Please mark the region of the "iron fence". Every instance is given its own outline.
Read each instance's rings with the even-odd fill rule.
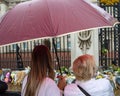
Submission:
[[[31,60],[31,53],[34,47],[34,46],[42,44],[45,44],[44,39],[38,39],[36,40],[25,42],[14,44],[8,46],[0,47],[0,69],[2,68],[19,69],[29,66],[30,66]],[[64,66],[68,68],[70,67],[71,63],[71,48],[70,35],[66,35],[68,36],[58,37],[60,38],[55,38],[55,46],[57,50],[57,54],[59,58],[59,62],[62,68],[62,66]],[[52,55],[52,59],[55,69],[58,69],[58,61],[57,61],[55,52],[54,47],[52,43],[52,41],[50,38],[49,40],[50,45],[46,45],[50,47],[51,55]]]
[[[114,28],[106,28],[100,29],[99,34],[99,46],[100,44],[99,48],[100,52],[99,50],[100,57],[99,55],[100,59],[99,57],[100,64],[101,66],[105,66],[106,68],[111,64],[115,64],[119,66],[120,66],[120,24],[116,24]],[[100,3],[100,7],[101,7],[109,13],[119,21],[120,21],[120,3],[117,3],[113,5],[107,5]]]

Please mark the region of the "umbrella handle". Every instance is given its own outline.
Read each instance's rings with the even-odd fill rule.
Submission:
[[[60,72],[60,75],[62,75],[62,72],[60,67],[59,58],[57,53],[57,49],[55,45],[55,41],[54,38],[52,38],[52,42],[55,50],[56,58],[58,63],[58,67]]]

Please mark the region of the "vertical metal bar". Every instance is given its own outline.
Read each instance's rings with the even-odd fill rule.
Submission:
[[[58,38],[59,48],[60,46],[59,51],[59,58],[61,65],[63,63],[62,52],[62,45],[61,41],[62,37],[60,37]]]
[[[70,51],[71,41],[70,43],[71,39],[70,41],[70,35],[67,35],[67,68],[71,67],[68,65],[72,64],[69,62],[71,62]]]
[[[12,65],[13,67],[15,63],[16,66],[16,64],[15,60],[16,62],[15,58],[16,52],[15,54],[16,48],[16,44],[12,45],[11,44],[12,54],[11,56],[13,61],[12,60]]]
[[[66,52],[65,48],[65,44],[66,40],[65,42],[65,36],[63,36],[63,49],[62,53],[63,51],[64,63],[63,63],[65,66],[66,57],[65,59],[66,55],[65,57]]]
[[[119,42],[119,47],[118,52],[118,56],[120,59],[120,24],[118,26],[118,36],[119,40],[118,38]],[[118,8],[117,6],[118,10],[118,21],[120,22],[120,3],[118,3]],[[120,60],[119,58],[118,61],[118,65],[120,68]]]
[[[2,69],[5,65],[5,47],[1,48],[3,49],[2,61]]]
[[[102,35],[103,37],[102,33],[103,34],[102,30],[104,29],[100,29],[99,39],[100,38],[99,40],[101,41],[101,45],[100,49],[101,47],[100,52],[101,50],[100,55],[100,59],[99,57],[100,60],[99,61],[101,66],[103,66],[103,62],[102,58],[103,60],[102,52],[103,42]]]
[[[34,42],[30,41],[29,53],[30,61],[29,60],[29,65],[30,67],[31,57],[31,53],[33,49],[33,43]]]
[[[7,54],[7,46],[5,46],[5,58],[6,62],[5,63],[5,67],[7,68],[8,61]]]
[[[104,31],[105,36],[104,43],[105,49],[107,49],[107,44],[106,46],[107,38],[107,29],[109,28],[105,28],[105,33]],[[105,56],[105,60],[104,58],[105,62],[105,67],[107,70],[107,53]]]
[[[54,46],[56,57],[57,61],[59,70],[61,75],[62,75],[62,72],[60,66],[59,60],[57,52],[57,47],[56,49],[54,38],[52,38],[53,48]]]
[[[11,45],[7,46],[8,54],[7,52],[7,57],[9,57],[8,62],[10,63],[8,63],[10,67],[9,68],[13,67],[12,66],[12,58],[11,53],[12,49],[11,51],[11,46],[9,46]]]

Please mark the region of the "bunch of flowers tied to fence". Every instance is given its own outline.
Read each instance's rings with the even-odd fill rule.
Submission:
[[[100,0],[100,3],[102,3],[106,5],[114,5],[115,3],[119,3],[120,1],[120,0]]]

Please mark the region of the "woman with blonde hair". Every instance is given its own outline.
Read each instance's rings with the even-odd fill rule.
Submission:
[[[86,54],[81,56],[80,56],[76,59],[74,60],[72,69],[73,69],[74,74],[76,78],[75,83],[70,84],[65,87],[64,92],[64,96],[114,96],[114,92],[112,87],[109,81],[110,80],[105,79],[107,78],[100,79],[96,79],[95,77],[97,68],[95,62],[94,57],[92,55]]]
[[[23,81],[22,90],[22,96],[60,96],[60,89],[59,89],[54,81],[54,71],[52,65],[52,60],[50,52],[48,48],[44,45],[37,45],[39,46],[35,46],[34,50],[33,48],[32,56],[31,69],[28,75],[28,76],[25,77]],[[61,86],[63,85],[60,86],[61,88],[65,85]]]

